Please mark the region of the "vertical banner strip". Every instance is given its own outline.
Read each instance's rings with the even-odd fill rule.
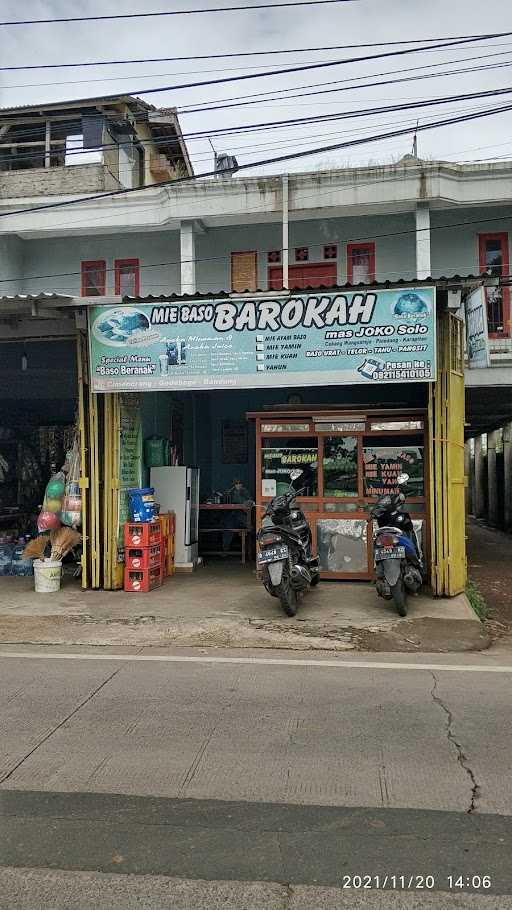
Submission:
[[[89,526],[90,499],[88,463],[89,459],[87,405],[88,401],[87,374],[87,346],[85,336],[78,331],[77,336],[77,369],[78,391],[78,422],[80,453],[80,486],[82,502],[82,532],[81,585],[84,590],[89,586],[90,576],[90,549]]]

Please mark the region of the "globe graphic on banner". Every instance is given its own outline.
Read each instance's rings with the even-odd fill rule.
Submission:
[[[408,292],[403,294],[398,298],[393,311],[396,316],[420,316],[428,313],[428,307],[425,301],[415,292]]]

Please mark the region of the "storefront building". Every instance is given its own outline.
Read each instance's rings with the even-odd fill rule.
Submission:
[[[172,453],[168,464],[200,467],[199,505],[238,475],[256,501],[256,525],[269,499],[290,483],[290,470],[299,467],[303,473],[297,483],[301,503],[310,521],[324,579],[371,579],[373,526],[367,511],[378,495],[394,487],[398,473],[406,469],[411,478],[412,493],[409,504],[428,564],[433,592],[440,595],[458,594],[465,586],[464,501],[464,399],[462,322],[447,309],[447,286],[419,282],[413,285],[354,287],[294,293],[125,299],[120,306],[88,306],[88,333],[81,332],[81,422],[83,443],[87,546],[84,552],[84,585],[119,588],[122,575],[120,532],[127,486],[150,479],[144,464],[142,439],[154,433],[168,436]]]
[[[136,98],[102,101],[102,130],[136,106],[145,132],[136,138],[138,166],[129,169],[122,141],[113,170],[111,157],[76,168],[65,153],[67,138],[53,122],[63,111],[47,110],[49,128],[40,139],[41,162],[30,171],[1,168],[0,213],[4,214],[0,239],[0,350],[3,355],[0,425],[10,432],[9,464],[14,462],[17,428],[29,427],[32,441],[42,428],[80,426],[84,530],[83,585],[118,588],[122,572],[120,527],[126,511],[126,488],[151,480],[143,459],[144,442],[151,436],[169,437],[174,463],[200,467],[200,500],[227,489],[238,477],[261,509],[294,459],[302,459],[312,478],[304,505],[311,517],[325,577],[369,577],[371,566],[371,530],[367,506],[406,458],[412,458],[418,484],[411,508],[421,529],[436,594],[462,590],[465,572],[461,501],[464,479],[460,452],[464,421],[462,344],[458,305],[464,291],[482,284],[489,332],[489,369],[466,371],[466,430],[477,433],[510,424],[511,349],[509,269],[512,208],[507,204],[510,162],[469,164],[423,161],[408,155],[393,165],[280,175],[218,178],[159,186],[189,167],[175,114],[139,110]],[[351,313],[321,308],[324,300],[361,292],[396,291],[416,293],[435,287],[435,331],[431,325],[428,357],[419,336],[405,333],[412,350],[394,352],[388,336],[357,334],[373,324],[350,323]],[[151,313],[156,306],[180,312],[156,323],[154,376],[145,344],[126,368],[141,370],[107,386],[116,376],[97,375],[90,361],[90,309],[112,310],[125,305]],[[317,298],[302,326],[292,305],[286,312],[287,325],[251,328],[249,309],[241,330],[235,327],[216,333],[240,338],[234,370],[221,346],[204,371],[208,383],[188,374],[193,348],[210,336],[211,322],[181,321],[187,307],[283,301],[291,292]],[[34,484],[30,504],[12,491],[24,489],[12,472],[0,495],[10,507],[31,511],[41,494]],[[16,143],[20,117],[41,121],[41,110],[0,111],[0,125]],[[395,353],[430,362],[431,374],[399,375],[404,356],[390,358]],[[152,135],[161,147],[161,128],[174,171],[153,156]],[[119,188],[144,187],[139,194],[104,196],[112,172]],[[86,111],[74,105],[73,135],[90,126]],[[113,332],[102,356],[120,356],[123,338]],[[58,155],[48,155],[44,142],[48,136],[62,145]],[[414,320],[390,318],[386,324],[414,329]],[[50,465],[43,451],[38,461],[42,479]],[[349,538],[354,552],[347,552],[332,538]],[[285,431],[263,429],[272,422],[289,426]],[[485,272],[490,282],[458,276],[478,276]]]

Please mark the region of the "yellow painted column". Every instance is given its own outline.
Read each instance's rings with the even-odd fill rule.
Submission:
[[[441,596],[452,596],[464,590],[466,582],[466,556],[464,495],[465,487],[464,464],[464,371],[463,322],[449,313],[442,313],[438,319],[438,370],[436,383],[431,387],[429,407],[430,453],[430,508],[431,530],[431,582],[434,593]]]

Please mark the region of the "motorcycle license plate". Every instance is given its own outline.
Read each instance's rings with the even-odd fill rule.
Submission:
[[[273,562],[279,561],[288,557],[288,545],[279,545],[273,547],[267,548],[259,552],[258,557],[258,564],[261,565],[267,564]]]
[[[375,550],[375,561],[381,561],[387,559],[405,559],[405,546],[396,546],[394,547],[380,547]]]

